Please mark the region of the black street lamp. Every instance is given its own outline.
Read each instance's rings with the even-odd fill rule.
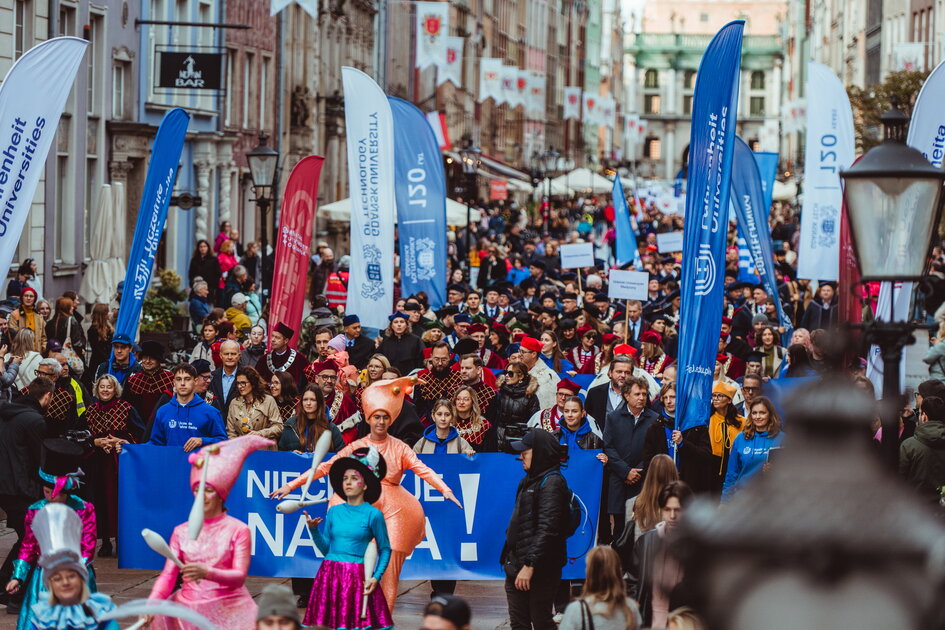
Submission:
[[[851,233],[863,281],[907,282],[920,280],[924,274],[932,241],[936,235],[941,208],[945,171],[930,164],[920,152],[904,144],[909,119],[895,107],[880,117],[884,127],[884,142],[871,150],[849,169],[841,173]],[[882,451],[887,463],[895,470],[898,464],[898,447],[899,417],[902,406],[899,374],[904,346],[914,343],[912,331],[919,327],[910,321],[895,321],[891,299],[888,314],[878,313],[874,321],[861,325],[866,341],[878,345],[884,362],[883,395],[886,406],[882,415]]]
[[[541,156],[541,166],[546,178],[546,206],[543,214],[544,222],[544,232],[547,233],[549,228],[549,223],[551,208],[551,198],[552,194],[551,187],[551,176],[556,173],[559,166],[560,153],[555,151],[554,147],[549,147]]]
[[[268,145],[268,134],[262,133],[259,137],[259,144],[251,151],[246,153],[252,179],[256,205],[261,217],[261,246],[262,253],[260,263],[262,267],[262,279],[264,286],[267,279],[265,264],[268,244],[267,239],[268,209],[275,199],[276,176],[280,154]],[[264,288],[259,286],[260,295],[266,296]]]
[[[471,197],[476,194],[478,183],[478,170],[481,163],[481,150],[470,141],[459,151],[462,162],[462,167],[465,178],[465,193],[467,210],[466,233],[466,247],[467,253],[466,260],[467,270],[471,270],[471,254],[472,250],[471,237]]]

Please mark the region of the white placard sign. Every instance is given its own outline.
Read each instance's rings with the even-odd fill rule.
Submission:
[[[593,247],[593,243],[578,243],[576,244],[566,244],[560,246],[561,269],[567,269],[593,267],[595,264]]]
[[[683,232],[679,232],[661,233],[657,234],[657,245],[659,253],[668,253],[683,252]]]
[[[609,276],[608,296],[610,299],[631,300],[646,300],[648,293],[649,274],[645,272],[618,270],[611,270]]]

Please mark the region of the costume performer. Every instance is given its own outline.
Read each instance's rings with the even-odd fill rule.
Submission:
[[[256,435],[246,435],[223,442],[209,445],[190,455],[189,460],[192,466],[190,481],[192,492],[197,490],[204,466],[208,466],[205,497],[194,497],[204,505],[204,524],[196,540],[190,540],[187,522],[176,526],[168,545],[184,565],[182,570],[169,559],[149,595],[153,599],[168,599],[184,605],[200,613],[218,627],[228,630],[248,630],[255,629],[257,606],[245,585],[251,557],[251,538],[248,526],[225,513],[224,503],[239,474],[246,457],[254,451],[271,448],[273,442]],[[188,630],[196,627],[179,619],[156,615],[151,625],[154,630]],[[174,591],[179,574],[184,575],[180,590]]]
[[[50,503],[37,513],[32,523],[32,530],[42,552],[38,560],[44,576],[44,585],[49,593],[31,606],[30,630],[120,630],[116,621],[97,621],[101,616],[115,608],[109,596],[99,593],[91,593],[88,584],[90,577],[83,550],[83,521],[74,510],[59,503]]]
[[[391,549],[383,513],[371,505],[381,497],[381,479],[386,473],[386,464],[375,447],[357,449],[350,457],[336,458],[330,469],[329,476],[332,488],[337,496],[346,498],[346,502],[329,507],[322,532],[318,527],[322,518],[309,519],[308,523],[314,542],[325,558],[316,575],[303,623],[310,626],[349,630],[385,629],[393,627],[393,621],[383,593],[377,586],[388,565]],[[366,576],[365,553],[372,539],[376,541],[378,551],[376,564],[370,577]],[[368,597],[366,618],[361,619],[362,599]]]
[[[48,597],[42,566],[36,566],[41,550],[32,525],[40,510],[52,503],[60,503],[75,511],[82,523],[81,546],[82,561],[87,568],[89,589],[95,593],[95,580],[91,565],[94,556],[97,536],[94,506],[71,494],[79,488],[79,479],[83,474],[79,466],[85,453],[79,445],[63,438],[48,438],[43,443],[43,460],[39,475],[44,488],[45,498],[31,505],[28,509],[25,519],[25,531],[18,557],[14,562],[13,576],[6,587],[7,593],[15,593],[26,584],[26,590],[17,623],[17,630],[29,630],[32,619],[31,607],[36,602],[45,601]]]
[[[365,416],[370,427],[370,433],[348,445],[327,462],[322,463],[316,470],[315,480],[328,474],[334,462],[353,453],[356,449],[372,446],[378,450],[386,462],[387,470],[382,482],[381,496],[376,506],[385,516],[392,549],[390,564],[382,579],[381,586],[385,597],[392,611],[396,598],[400,572],[404,561],[425,536],[425,517],[418,500],[400,484],[405,470],[410,469],[450,500],[462,507],[449,488],[432,469],[423,464],[409,445],[388,435],[388,426],[400,414],[405,396],[416,382],[416,377],[403,377],[398,379],[378,381],[365,389],[362,399]],[[272,496],[280,499],[304,484],[308,474],[304,474],[275,491]],[[333,505],[341,503],[341,499],[336,494],[331,501]]]

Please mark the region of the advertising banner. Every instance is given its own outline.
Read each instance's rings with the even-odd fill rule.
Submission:
[[[524,474],[520,460],[508,454],[480,454],[470,458],[462,455],[421,455],[421,460],[439,474],[464,507],[460,509],[411,472],[407,472],[401,484],[421,502],[426,518],[426,536],[405,563],[401,579],[504,580],[499,558],[514,503],[517,486]],[[314,577],[322,557],[316,550],[302,513],[282,514],[275,510],[277,503],[268,494],[308,469],[312,457],[289,452],[259,451],[249,456],[227,500],[227,513],[249,525],[253,544],[249,575],[272,577]],[[119,470],[119,506],[120,568],[161,569],[165,560],[146,545],[139,532],[144,528],[152,529],[168,540],[175,526],[185,521],[194,497],[189,489],[188,455],[178,448],[130,444],[121,451]],[[562,472],[584,507],[582,511],[587,518],[568,541],[568,556],[576,560],[565,565],[563,577],[576,578],[584,577],[584,556],[595,543],[602,482],[603,466],[595,459],[599,451],[574,451]],[[316,499],[328,497],[331,490],[326,477],[313,483],[308,494]],[[325,517],[327,503],[306,508],[311,517]],[[142,492],[147,494],[148,509],[141,509]],[[287,498],[300,498],[297,492]]]

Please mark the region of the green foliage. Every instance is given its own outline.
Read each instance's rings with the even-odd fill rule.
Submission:
[[[180,286],[182,281],[181,276],[171,269],[158,269],[156,273],[160,286],[155,290],[157,295],[168,299],[173,302],[178,302],[183,301],[186,297],[186,293],[180,290]]]
[[[889,74],[883,82],[864,89],[854,86],[847,87],[847,91],[853,111],[857,147],[864,153],[882,141],[882,127],[879,119],[895,102],[897,107],[910,118],[917,95],[929,73],[924,71],[897,71]]]
[[[174,317],[182,313],[176,302],[164,296],[158,294],[157,290],[152,289],[148,293],[142,304],[142,317],[140,328],[142,332],[166,332],[171,330]]]

